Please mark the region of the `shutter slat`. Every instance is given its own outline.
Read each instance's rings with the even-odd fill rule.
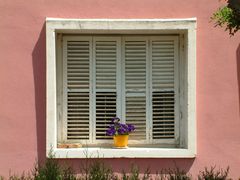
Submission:
[[[85,119],[85,120],[80,119],[82,120],[78,121],[80,120],[74,120],[70,119],[68,122],[69,126],[71,123],[71,125],[75,125],[82,124],[83,123],[84,125],[84,123],[90,121]]]
[[[80,60],[87,60],[85,61],[89,60],[89,56],[83,57],[84,56],[81,56],[77,57],[68,57],[68,63],[74,63],[79,61]]]

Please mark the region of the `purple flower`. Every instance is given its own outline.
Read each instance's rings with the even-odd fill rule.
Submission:
[[[115,117],[111,119],[111,122],[114,123],[118,123],[120,120],[120,118],[116,117]]]
[[[106,129],[106,133],[108,136],[119,135],[127,135],[135,130],[135,129],[134,125],[128,124],[126,124],[120,123],[120,118],[116,117],[115,117],[111,119],[111,123],[109,124],[111,124],[107,130]]]
[[[121,127],[127,130],[128,130],[128,125],[126,124],[121,124]]]
[[[121,127],[118,129],[118,134],[122,134],[121,135],[126,133],[125,129]]]
[[[116,131],[114,126],[108,126],[110,127],[106,130],[106,134],[109,136],[111,136],[115,135]]]
[[[131,132],[135,130],[135,127],[133,125],[129,124],[127,125],[128,127],[128,131]]]

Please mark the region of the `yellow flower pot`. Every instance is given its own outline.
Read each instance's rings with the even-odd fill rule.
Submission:
[[[115,135],[113,136],[114,142],[114,146],[118,148],[126,148],[128,145],[128,139],[129,135]]]

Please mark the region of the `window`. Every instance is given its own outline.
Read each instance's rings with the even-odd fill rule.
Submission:
[[[106,136],[106,130],[113,117],[118,116],[124,122],[135,125],[136,130],[130,137],[129,143],[140,145],[162,143],[177,145],[179,128],[178,95],[178,84],[179,80],[178,69],[178,49],[179,45],[178,36],[98,36],[63,36],[63,101],[63,114],[64,124],[60,124],[60,128],[63,136],[58,140],[61,142],[79,142],[84,145],[90,146],[105,142],[112,143],[109,139],[113,138]]]
[[[195,107],[195,19],[180,20],[81,20],[47,19],[47,152],[52,148],[58,157],[83,158],[86,151],[104,157],[194,157],[196,152]],[[136,131],[132,134],[129,143],[131,148],[123,150],[117,150],[110,147],[111,139],[104,133],[111,119],[116,116],[120,117],[122,121],[136,126]],[[57,142],[77,142],[82,144],[83,148],[71,149],[63,149],[57,148]]]

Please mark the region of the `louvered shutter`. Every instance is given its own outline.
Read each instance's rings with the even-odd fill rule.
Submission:
[[[125,38],[124,44],[125,66],[125,93],[126,123],[133,124],[136,128],[135,132],[131,135],[131,139],[138,140],[146,140],[146,70],[147,66],[146,61],[147,63],[147,41],[143,39],[144,40],[138,40],[137,38],[133,38],[129,37],[130,38]]]
[[[106,130],[110,124],[112,118],[116,116],[117,112],[117,62],[120,53],[118,52],[120,49],[119,42],[119,38],[103,37],[96,37],[94,39],[94,43],[95,69],[95,75],[96,107],[96,139],[99,140],[108,139],[112,139],[112,137],[106,136]]]
[[[172,139],[176,138],[176,131],[177,133],[176,124],[176,105],[175,107],[176,101],[176,95],[177,83],[175,79],[177,78],[177,70],[176,66],[177,60],[177,47],[178,43],[176,37],[164,37],[160,38],[156,38],[151,41],[151,48],[152,70],[152,119],[153,117],[152,124],[152,139]]]
[[[125,36],[120,37],[84,36],[66,36],[63,40],[63,82],[64,90],[63,101],[66,105],[64,108],[65,131],[63,133],[64,140],[69,141],[77,141],[82,140],[87,143],[93,143],[104,142],[112,137],[106,136],[106,130],[112,118],[118,116],[123,119],[126,123],[135,125],[136,131],[130,136],[131,140],[137,140],[132,142],[151,143],[163,141],[175,142],[179,133],[177,128],[178,118],[178,37],[172,36],[145,36],[141,37]]]
[[[90,96],[89,90],[90,72],[90,66],[91,38],[87,38],[65,37],[63,43],[64,60],[63,58],[64,63],[63,68],[64,68],[63,79],[63,84],[65,88],[64,93],[64,101],[66,105],[65,108],[66,130],[65,135],[67,140],[89,140],[90,136],[89,114]]]

